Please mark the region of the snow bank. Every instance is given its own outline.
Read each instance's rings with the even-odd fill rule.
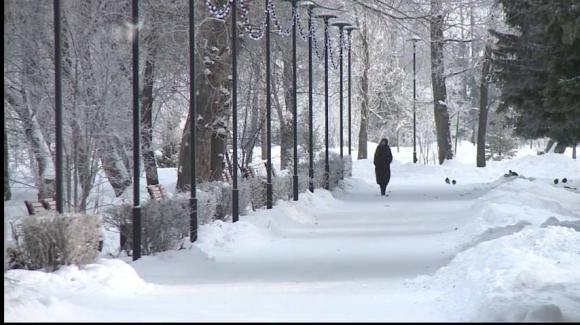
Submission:
[[[195,244],[198,247],[211,258],[221,254],[234,252],[243,249],[251,249],[254,247],[260,247],[269,243],[269,235],[262,229],[253,224],[246,221],[239,221],[234,223],[217,220],[209,224],[200,226],[198,231],[203,236],[199,236]]]
[[[4,301],[5,321],[16,321],[24,319],[28,321],[37,321],[44,322],[48,319],[68,319],[72,311],[83,307],[75,306],[76,299],[84,301],[96,295],[103,295],[117,297],[130,297],[150,291],[154,286],[146,283],[137,273],[133,267],[118,259],[100,259],[97,263],[87,265],[82,268],[75,266],[65,266],[52,273],[47,273],[40,271],[10,270],[4,274]],[[78,315],[83,313],[75,314],[74,319],[78,320]],[[87,315],[87,320],[91,320],[91,316]]]
[[[515,224],[521,221],[525,221],[538,226],[544,222],[550,217],[555,217],[560,220],[580,220],[580,198],[579,194],[568,191],[540,182],[516,178],[500,184],[491,191],[476,200],[473,207],[480,231],[488,228],[504,226]]]
[[[580,295],[580,234],[569,228],[553,226],[547,228],[537,229],[530,228],[503,238],[482,243],[457,255],[449,265],[440,269],[432,276],[422,276],[408,283],[441,292],[439,303],[452,321],[517,321],[541,321],[560,322],[580,320],[580,305],[577,300]]]

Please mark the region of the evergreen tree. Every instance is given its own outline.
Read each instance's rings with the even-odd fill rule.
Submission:
[[[500,110],[513,107],[518,114],[515,120],[516,134],[528,138],[548,136],[565,145],[570,146],[580,142],[580,19],[580,2],[563,0],[523,0],[519,1],[499,0],[505,13],[507,25],[514,29],[514,33],[491,32],[498,39],[493,60],[496,74],[496,81],[502,92]]]
[[[518,145],[517,140],[513,135],[513,126],[508,118],[503,114],[498,114],[489,124],[489,129],[487,135],[486,156],[486,160],[492,159],[497,161],[514,157],[517,151],[517,147]]]

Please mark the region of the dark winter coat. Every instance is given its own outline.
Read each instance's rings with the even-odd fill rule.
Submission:
[[[374,160],[376,179],[377,184],[381,185],[385,185],[389,183],[390,177],[390,165],[393,159],[392,153],[390,147],[386,144],[378,145],[374,155]]]

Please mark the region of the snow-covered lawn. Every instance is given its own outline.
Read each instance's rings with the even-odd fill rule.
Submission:
[[[580,161],[570,159],[569,155],[548,154],[540,156],[522,154],[512,161],[492,162],[484,169],[474,167],[471,144],[462,143],[459,157],[471,157],[435,166],[410,164],[409,148],[395,151],[388,197],[379,196],[371,160],[354,160],[353,177],[344,181],[342,189],[331,192],[323,190],[301,194],[298,202],[279,201],[272,210],[260,210],[240,218],[236,224],[218,221],[200,227],[198,241],[183,250],[166,252],[138,260],[102,258],[96,263],[79,268],[71,265],[53,273],[36,271],[10,270],[4,277],[4,321],[383,321],[580,321],[580,190]],[[569,183],[554,185],[553,178],[567,177]],[[523,177],[503,177],[510,168]],[[457,180],[457,185],[445,184],[445,177]],[[549,224],[560,223],[550,217],[567,222],[565,227]],[[167,176],[167,183],[176,181]]]

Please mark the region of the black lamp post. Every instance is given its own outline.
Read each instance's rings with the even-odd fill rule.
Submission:
[[[293,161],[294,165],[293,170],[293,200],[296,201],[298,200],[298,165],[297,134],[297,73],[296,50],[296,30],[297,24],[293,16],[292,29],[292,51],[293,73],[293,143],[294,141],[293,150]],[[297,2],[301,0],[281,0],[286,2],[290,2],[292,6],[292,13],[295,14]]]
[[[63,176],[63,117],[62,94],[62,90],[61,41],[61,13],[60,0],[54,0],[53,6],[54,14],[55,60],[55,110],[56,144],[56,208],[59,213],[63,213],[64,209]]]
[[[312,17],[313,11],[317,6],[314,2],[309,1],[302,4],[307,9],[308,13],[308,27],[309,35],[308,44],[309,80],[309,87],[308,91],[309,95],[309,188],[310,192],[314,192],[314,166],[313,139],[313,71],[313,67],[312,60],[313,56],[312,47],[312,42],[314,35],[312,35]]]
[[[232,195],[232,222],[237,222],[239,218],[239,202],[238,177],[238,166],[237,143],[237,35],[237,23],[236,0],[233,0],[231,9],[232,21],[231,19],[232,27],[232,45],[231,43],[232,51],[232,123],[233,139],[232,137],[233,157],[233,161],[232,176],[233,180]]]
[[[337,16],[329,14],[322,14],[315,17],[323,19],[325,26],[324,36],[325,70],[325,163],[324,186],[325,189],[329,189],[329,155],[328,151],[329,147],[328,134],[328,108],[329,104],[328,95],[328,28],[329,20],[332,19],[337,18]]]
[[[272,0],[266,0],[266,30],[265,34],[266,40],[266,93],[267,135],[267,169],[266,200],[267,209],[272,209],[273,194],[272,179],[272,171],[271,148],[271,57],[270,34],[270,19],[269,2]]]
[[[413,161],[415,164],[418,160],[417,161],[416,146],[416,42],[421,40],[418,36],[414,36],[409,40],[413,42]]]
[[[351,94],[352,96],[351,87],[351,44],[352,46],[351,39],[351,31],[359,29],[356,27],[348,26],[344,28],[347,32],[348,38],[348,142],[349,148],[348,153],[350,157],[351,153],[351,100]]]
[[[343,159],[343,145],[344,147],[343,140],[343,50],[342,46],[343,42],[343,31],[344,27],[352,25],[350,23],[342,22],[336,22],[331,25],[335,26],[339,28],[339,51],[340,63],[339,76],[340,80],[339,84],[340,104],[340,117],[339,121],[340,137],[340,158]]]
[[[138,9],[138,0],[132,0],[132,61],[133,107],[133,166],[134,170],[133,177],[133,205],[133,254],[132,258],[134,262],[141,257],[141,217],[140,194],[140,165],[141,147],[140,140],[141,118],[139,102],[139,48]]]
[[[190,213],[190,241],[193,242],[197,240],[197,229],[198,225],[197,212],[196,183],[196,122],[197,118],[196,107],[195,84],[195,32],[194,24],[195,10],[194,0],[189,0],[189,42],[190,76],[190,103],[189,107],[190,123],[190,159],[192,166],[191,174]]]

